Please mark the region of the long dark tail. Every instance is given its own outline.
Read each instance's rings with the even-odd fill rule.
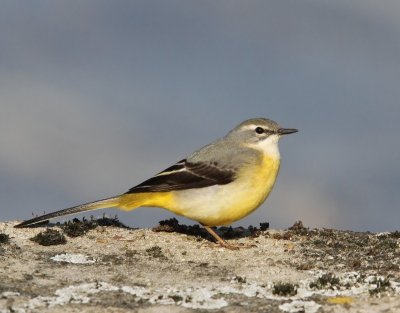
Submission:
[[[114,197],[96,201],[68,208],[51,213],[36,217],[32,219],[22,222],[14,227],[19,228],[25,227],[39,223],[43,221],[62,216],[70,215],[72,214],[99,209],[115,207],[118,206],[119,202],[120,196],[116,196],[118,197]]]

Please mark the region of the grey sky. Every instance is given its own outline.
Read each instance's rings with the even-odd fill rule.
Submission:
[[[221,136],[244,119],[261,116],[271,118],[285,126],[299,128],[300,132],[281,141],[282,166],[276,187],[267,202],[255,213],[239,223],[243,226],[269,220],[272,227],[287,227],[300,218],[308,226],[380,231],[398,229],[400,196],[398,190],[400,183],[398,124],[400,116],[400,5],[398,1],[151,1],[66,1],[4,2],[0,14],[0,172],[1,220],[22,219],[38,214],[121,193],[200,147]],[[117,212],[121,220],[133,226],[150,226],[170,215],[160,210],[140,209],[130,213]]]

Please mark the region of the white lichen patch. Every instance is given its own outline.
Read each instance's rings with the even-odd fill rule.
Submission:
[[[41,307],[53,307],[59,305],[64,305],[70,303],[90,303],[90,295],[92,295],[104,291],[104,292],[111,291],[118,291],[119,288],[104,282],[100,283],[90,283],[73,286],[68,287],[56,290],[55,295],[47,297],[39,296],[32,299],[28,302],[27,308],[32,310]]]
[[[190,288],[183,290],[179,290],[171,289],[167,290],[169,297],[176,300],[176,297],[180,297],[182,300],[177,301],[177,304],[181,305],[184,307],[196,309],[218,309],[224,307],[228,305],[227,301],[221,297],[217,297],[220,293],[217,289],[215,290],[205,287],[198,288]]]
[[[279,310],[280,309],[284,312],[293,313],[298,312],[313,313],[317,312],[321,305],[318,304],[314,301],[308,301],[296,300],[294,301],[285,303],[279,306]]]
[[[74,254],[64,253],[66,254],[62,254],[56,255],[50,258],[52,260],[56,262],[62,262],[76,264],[91,264],[95,263],[95,260],[90,259],[86,256],[82,254]]]
[[[166,305],[177,304],[187,308],[210,309],[218,309],[228,305],[228,302],[221,298],[217,298],[218,292],[209,288],[203,287],[182,289],[170,288],[159,289],[151,291],[150,289],[142,287],[134,286],[135,287],[123,286],[120,290],[135,296],[140,299],[149,301],[152,304],[162,304]]]
[[[376,233],[375,236],[378,237],[387,236],[391,234],[390,232],[378,232],[380,233]]]
[[[400,282],[391,281],[391,286],[393,289],[395,293],[399,293],[400,295]]]
[[[2,292],[0,295],[0,298],[6,299],[8,298],[20,296],[20,293],[18,292],[4,291],[6,292]]]
[[[375,288],[374,282],[381,278],[374,276],[363,276],[355,272],[345,273],[336,277],[334,283],[319,288],[311,287],[312,282],[321,278],[324,273],[315,271],[314,278],[300,281],[296,285],[297,294],[290,296],[274,295],[274,283],[262,284],[255,282],[233,280],[220,284],[213,284],[187,288],[176,288],[168,286],[154,289],[150,287],[136,286],[115,286],[105,282],[80,284],[56,290],[53,296],[39,296],[30,300],[28,304],[18,312],[22,312],[36,309],[43,307],[61,306],[70,303],[79,303],[83,304],[91,302],[91,296],[100,292],[121,292],[134,296],[136,301],[146,301],[151,304],[166,305],[179,305],[187,308],[211,310],[226,307],[230,303],[224,298],[228,295],[239,295],[251,298],[258,298],[284,302],[278,307],[285,312],[298,312],[315,313],[322,306],[309,298],[315,295],[330,297],[335,297],[339,296],[348,297],[367,293]],[[400,294],[400,283],[390,282],[392,292]]]
[[[28,310],[34,310],[43,307],[53,307],[59,305],[61,306],[69,303],[84,304],[89,303],[92,295],[101,292],[113,292],[118,291],[134,295],[138,300],[146,300],[152,304],[164,304],[168,305],[175,304],[190,308],[214,309],[218,309],[228,305],[228,302],[223,299],[215,298],[219,292],[205,287],[195,288],[190,288],[183,290],[179,290],[172,288],[168,288],[153,290],[139,286],[127,286],[119,287],[103,282],[98,283],[90,283],[72,286],[56,290],[55,295],[46,297],[40,296],[33,298],[29,302],[20,312],[24,312],[24,309]]]

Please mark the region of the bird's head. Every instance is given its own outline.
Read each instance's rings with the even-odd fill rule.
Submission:
[[[264,153],[273,154],[277,154],[279,157],[278,142],[281,136],[297,132],[297,129],[280,127],[278,123],[269,119],[263,118],[255,118],[244,121],[228,133],[227,138],[234,141],[239,144],[260,150]]]

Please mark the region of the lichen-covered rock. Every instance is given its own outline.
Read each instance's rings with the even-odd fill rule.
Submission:
[[[50,231],[52,236],[64,234],[65,228],[61,225],[20,229],[13,228],[14,222],[0,223],[0,233],[5,235],[8,243],[0,244],[0,313],[21,312],[52,312],[56,313],[79,312],[205,312],[370,312],[370,305],[374,302],[374,312],[395,312],[400,305],[400,274],[396,269],[399,265],[399,236],[395,233],[378,234],[345,232],[331,230],[309,229],[298,223],[286,231],[269,230],[265,227],[233,228],[217,229],[226,239],[235,244],[243,244],[243,249],[233,251],[218,246],[197,227],[185,226],[171,220],[155,230],[108,226],[85,227],[81,233],[82,222],[75,221],[70,231],[80,236],[72,236],[62,245],[43,246],[28,239]]]

